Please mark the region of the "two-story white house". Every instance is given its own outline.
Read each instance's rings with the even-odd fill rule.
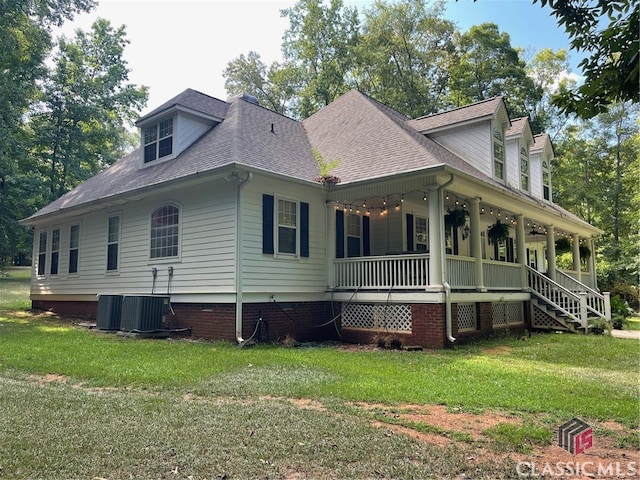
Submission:
[[[593,240],[601,231],[551,202],[553,147],[547,135],[533,135],[527,118],[511,120],[502,97],[413,120],[353,89],[301,123],[259,106],[253,97],[245,95],[222,101],[189,89],[139,119],[141,147],[22,222],[34,227],[34,260],[31,294],[33,307],[69,314],[97,315],[98,295],[169,295],[172,314],[167,328],[188,328],[194,337],[243,341],[260,331],[261,338],[336,339],[368,343],[377,335],[395,335],[406,344],[438,347],[508,328],[586,328],[588,316],[607,316],[607,297],[597,291],[593,257],[579,252],[594,252]],[[555,243],[562,236],[572,241],[573,271],[561,272],[555,266]],[[341,179],[338,183],[318,181],[319,167],[314,152],[327,162],[340,161],[331,174]]]

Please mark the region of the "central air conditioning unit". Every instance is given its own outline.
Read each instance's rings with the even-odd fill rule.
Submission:
[[[169,312],[170,297],[166,295],[123,295],[120,323],[120,330],[130,332],[151,332],[164,329],[164,317]]]
[[[122,301],[122,295],[106,294],[98,294],[98,308],[96,322],[98,330],[119,330],[120,328]]]

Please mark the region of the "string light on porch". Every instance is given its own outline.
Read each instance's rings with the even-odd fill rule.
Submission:
[[[423,194],[423,201],[427,201],[427,195],[425,191]]]

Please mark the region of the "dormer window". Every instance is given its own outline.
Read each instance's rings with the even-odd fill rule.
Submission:
[[[551,192],[550,173],[549,162],[545,159],[542,163],[542,176],[543,192],[543,196],[545,200],[551,200]]]
[[[157,123],[143,128],[144,156],[144,164],[173,154],[173,118],[169,118]]]
[[[504,181],[505,177],[504,172],[504,144],[502,132],[497,128],[493,131],[493,152],[494,174],[494,178]]]
[[[521,172],[520,176],[521,180],[521,189],[526,192],[529,192],[529,156],[528,151],[525,147],[521,147],[520,152],[520,168]]]

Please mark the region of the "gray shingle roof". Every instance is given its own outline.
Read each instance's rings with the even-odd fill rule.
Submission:
[[[414,119],[409,121],[410,125],[420,132],[428,132],[439,128],[453,126],[460,123],[492,117],[501,105],[504,105],[503,97],[495,97],[475,103],[469,105],[438,113]]]
[[[342,160],[333,173],[344,183],[385,176],[443,165],[448,165],[487,181],[492,181],[488,177],[451,152],[411,127],[407,117],[356,90],[351,90],[304,121],[305,129],[311,145],[319,150],[325,161]]]
[[[192,90],[187,90],[142,118],[148,118],[176,106],[195,109],[207,114],[224,114],[224,120],[214,126],[174,159],[141,167],[141,152],[136,150],[31,216],[25,223],[42,216],[127,194],[132,194],[167,182],[174,181],[237,164],[299,180],[313,182],[319,171],[311,147],[317,148],[327,161],[342,160],[333,173],[347,183],[447,165],[452,168],[490,184],[524,197],[523,193],[498,183],[414,128],[415,121],[355,90],[350,91],[303,122],[294,120],[255,104],[242,97],[226,103]],[[501,97],[473,105],[469,111],[478,117],[494,113],[502,101]],[[459,109],[450,120],[457,122],[463,109]]]
[[[228,103],[213,97],[207,95],[192,89],[187,89],[137,120],[136,124],[144,123],[148,119],[169,110],[174,107],[180,106],[217,118],[224,118],[229,107]]]

